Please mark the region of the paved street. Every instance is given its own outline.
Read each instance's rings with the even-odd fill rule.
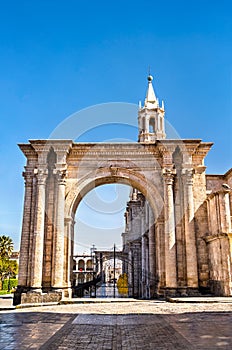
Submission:
[[[211,349],[232,349],[232,335],[231,331],[232,317],[232,302],[222,299],[221,302],[207,303],[171,303],[159,301],[151,301],[103,302],[38,307],[1,311],[0,316],[0,349],[17,349],[21,350],[26,349],[100,349],[116,350],[121,349],[125,350],[138,349]]]

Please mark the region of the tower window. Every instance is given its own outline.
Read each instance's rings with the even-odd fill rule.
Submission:
[[[149,122],[149,133],[155,133],[155,119],[153,118],[151,118]]]

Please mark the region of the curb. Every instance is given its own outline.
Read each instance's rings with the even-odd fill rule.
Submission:
[[[198,299],[196,298],[187,298],[189,297],[183,298],[177,298],[167,297],[166,300],[167,302],[174,303],[209,303],[232,303],[232,298],[228,298],[228,300],[224,299],[224,298],[220,300],[221,299],[214,299],[212,296],[212,299],[206,297],[205,299],[203,298]]]
[[[47,303],[36,303],[20,304],[15,306],[15,309],[29,308],[34,307],[52,306],[58,305],[60,303],[56,302],[49,302]]]
[[[11,311],[16,309],[16,307],[0,307],[0,312],[3,311]]]

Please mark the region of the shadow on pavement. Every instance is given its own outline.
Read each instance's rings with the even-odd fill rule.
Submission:
[[[153,313],[105,314],[97,314],[85,313],[78,314],[51,312],[14,312],[7,312],[0,314],[0,349],[47,349],[51,350],[56,349],[125,349],[164,349],[168,350],[179,349],[232,349],[232,335],[231,331],[232,317],[232,312],[187,312],[178,314],[174,313],[163,314]]]

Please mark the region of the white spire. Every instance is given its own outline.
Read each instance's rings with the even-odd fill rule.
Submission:
[[[165,128],[165,124],[164,117],[165,113],[163,100],[160,108],[158,99],[155,94],[152,84],[153,77],[149,73],[148,80],[148,86],[144,106],[139,108],[138,115],[139,136],[138,138],[139,142],[145,142],[152,143],[157,140],[166,139]]]
[[[145,100],[144,107],[151,108],[156,108],[158,107],[157,98],[156,98],[152,83],[153,78],[150,74],[147,79],[148,79],[148,87]]]

